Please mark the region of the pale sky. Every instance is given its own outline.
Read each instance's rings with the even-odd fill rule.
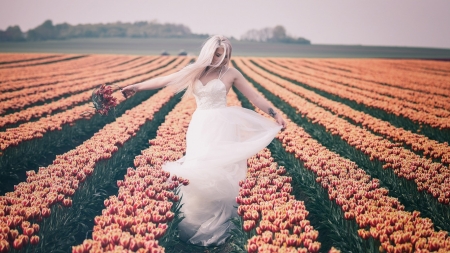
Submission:
[[[161,23],[173,23],[186,25],[195,33],[220,34],[239,38],[248,30],[283,25],[291,36],[308,38],[312,44],[330,44],[396,46],[450,48],[450,0],[283,0],[226,0],[220,1],[206,0],[43,0],[0,0],[0,29],[4,30],[11,25],[19,25],[23,32],[35,27],[50,18],[54,24],[66,22],[73,25],[77,24],[96,23],[150,21],[155,20]]]

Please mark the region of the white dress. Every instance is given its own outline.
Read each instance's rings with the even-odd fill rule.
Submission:
[[[220,79],[212,79],[204,86],[199,79],[195,84],[194,91],[197,107],[189,124],[186,136],[186,152],[184,157],[175,162],[169,162],[163,165],[162,169],[179,176],[189,179],[189,185],[180,187],[182,208],[180,209],[184,218],[179,225],[179,231],[180,239],[189,243],[204,246],[223,244],[229,235],[228,233],[233,225],[229,219],[238,215],[235,206],[239,205],[235,201],[239,191],[239,181],[245,179],[247,170],[247,159],[267,146],[281,129],[281,126],[251,110],[235,106],[227,107],[226,97],[227,93],[226,86]]]

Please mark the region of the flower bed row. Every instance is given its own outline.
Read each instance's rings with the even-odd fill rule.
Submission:
[[[55,55],[54,57],[48,58],[43,58],[34,60],[30,60],[25,62],[18,62],[5,65],[0,65],[0,69],[10,70],[14,68],[18,68],[30,66],[34,66],[43,64],[47,64],[61,61],[70,60],[74,57],[76,57],[80,55],[70,54],[62,54],[60,55]]]
[[[178,200],[178,196],[164,190],[172,190],[177,186],[187,182],[183,179],[173,176],[172,181],[166,182],[169,175],[161,171],[161,165],[168,161],[174,161],[182,157],[185,149],[185,134],[192,114],[195,108],[194,100],[189,100],[181,103],[175,107],[158,130],[158,136],[149,142],[153,145],[149,149],[142,151],[143,155],[136,157],[135,161],[136,171],[129,167],[127,175],[123,181],[118,181],[119,193],[117,197],[113,196],[106,200],[102,216],[97,216],[92,240],[85,240],[82,245],[74,246],[72,252],[99,252],[128,249],[133,251],[146,252],[161,252],[161,248],[156,240],[162,236],[158,229],[170,227],[169,219],[165,216],[173,217],[169,207],[159,212],[160,206],[170,205]],[[265,222],[266,226],[255,228],[261,233],[250,240],[248,246],[249,252],[254,252],[259,247],[260,252],[286,252],[286,239],[290,250],[302,244],[305,238],[307,245],[316,253],[321,244],[310,239],[318,236],[304,217],[300,226],[299,222],[301,217],[307,215],[301,203],[294,200],[285,192],[277,191],[277,185],[284,191],[291,189],[289,183],[285,183],[288,177],[280,178],[277,173],[283,172],[283,169],[277,170],[273,168],[277,166],[266,149],[253,159],[249,159],[250,170],[248,182],[241,182],[241,192],[248,192],[252,194],[251,198],[242,193],[237,199],[238,203],[242,202],[238,210],[245,220],[243,230],[252,231],[257,222]],[[274,185],[270,182],[265,182],[265,186],[274,190],[272,200],[263,201],[259,193],[262,189],[259,179],[254,188],[249,186],[255,185],[257,175],[279,184]],[[231,92],[228,96],[228,105],[239,105],[236,95]],[[132,211],[123,211],[132,201],[137,208]],[[272,212],[274,205],[276,212],[265,215],[270,205]],[[128,219],[132,223],[127,226],[122,219]],[[304,212],[295,217],[295,212],[300,210]],[[250,216],[250,212],[256,212],[258,217]],[[283,230],[276,229],[281,221]],[[302,225],[308,232],[302,233]],[[288,210],[292,218],[287,217]],[[280,200],[275,200],[279,193]],[[122,240],[114,240],[121,237],[125,238]],[[295,229],[297,235],[291,231]],[[163,200],[164,196],[169,197]]]
[[[50,114],[55,111],[60,110],[64,110],[72,106],[91,100],[92,93],[93,89],[92,89],[60,99],[54,102],[47,103],[43,105],[38,105],[13,113],[2,116],[0,116],[0,129],[8,125],[15,124],[35,118],[39,118],[46,114]],[[132,77],[125,81],[118,81],[117,85],[123,87],[131,82],[135,81],[138,77]],[[152,71],[161,67],[161,64],[156,64],[152,66],[143,66],[142,69],[144,69],[148,72]],[[109,82],[115,82],[112,80],[123,80],[125,76],[121,76],[120,79],[109,79]],[[86,80],[86,82],[95,83],[99,82],[94,78],[90,81]],[[127,72],[129,76],[134,75],[134,73]],[[58,91],[62,90],[63,92],[64,88],[60,89],[57,87]],[[114,76],[110,76],[110,78],[114,78]],[[166,63],[165,60],[162,64]]]
[[[429,62],[417,60],[415,61],[406,61],[402,64],[397,64],[398,68],[401,68],[402,70],[413,71],[417,73],[431,74],[439,76],[443,78],[445,77],[449,77],[450,76],[450,72],[449,71],[450,67],[448,63],[436,61],[431,62]],[[444,83],[438,82],[440,83],[434,83],[431,85],[438,86],[442,86],[442,87],[446,88],[448,87]],[[394,63],[390,65],[394,65],[396,63]]]
[[[274,64],[262,59],[258,59],[256,62],[265,69],[269,69],[279,75],[283,77],[303,83],[309,86],[343,98],[348,99],[367,106],[377,108],[389,113],[391,113],[397,116],[402,116],[410,119],[415,122],[422,124],[426,124],[441,129],[450,129],[450,118],[442,118],[426,112],[427,106],[421,105],[422,108],[418,110],[405,107],[402,103],[397,100],[377,95],[369,92],[365,92],[358,89],[352,88],[332,82],[319,79],[312,76],[305,76],[298,72],[292,71]]]
[[[23,68],[17,69],[13,72],[3,73],[0,79],[2,83],[8,84],[7,87],[1,86],[0,91],[7,91],[7,92],[48,84],[55,83],[54,78],[66,78],[83,71],[88,71],[89,69],[98,65],[110,64],[114,66],[114,62],[117,65],[138,57],[122,56],[98,55],[93,55],[65,62],[43,66],[37,66],[30,68]]]
[[[108,59],[115,56],[91,56],[83,55],[83,57],[66,61],[51,64],[31,66],[9,69],[0,69],[0,80],[10,82],[14,82],[28,79],[33,80],[37,78],[45,78],[47,74],[51,76],[55,74],[58,74],[62,71],[67,71],[71,72],[77,70],[70,67],[75,66],[78,68],[82,68],[85,66],[84,63],[91,65],[92,62],[96,62],[98,58]],[[82,56],[81,54],[77,56]]]
[[[390,86],[393,86],[409,90],[441,95],[448,96],[448,87],[444,78],[444,76],[437,76],[434,74],[427,74],[419,71],[421,67],[438,68],[447,72],[449,68],[448,63],[435,61],[413,60],[394,60],[382,59],[372,60],[369,67],[365,64],[361,64],[362,60],[348,59],[330,60],[327,61],[335,67],[346,67],[348,71],[359,74],[360,78],[367,81],[371,81],[380,82]],[[380,80],[380,75],[384,79]],[[407,66],[412,66],[410,67],[404,68]]]
[[[0,105],[0,114],[4,113],[8,110],[15,110],[20,109],[37,102],[42,102],[51,99],[57,98],[64,95],[68,95],[79,92],[82,92],[96,87],[103,83],[110,83],[115,82],[146,73],[148,72],[148,68],[158,68],[163,66],[174,60],[174,57],[165,57],[157,61],[151,63],[150,66],[142,66],[137,69],[127,70],[127,66],[119,66],[122,71],[114,74],[102,75],[103,71],[99,70],[101,72],[91,78],[83,79],[78,81],[56,84],[55,89],[45,91],[23,97],[16,97],[6,101],[3,101]]]
[[[0,150],[4,150],[11,146],[15,146],[24,141],[42,137],[45,132],[58,130],[62,129],[62,124],[70,124],[80,119],[87,119],[91,118],[94,112],[89,104],[83,104],[85,105],[78,106],[66,111],[52,115],[48,117],[42,118],[35,122],[24,123],[18,127],[7,129],[6,132],[0,132]],[[172,63],[164,67],[150,73],[130,79],[125,82],[120,84],[121,87],[151,78],[163,74],[163,73],[168,74],[174,71],[174,66],[181,64],[187,64],[190,59],[188,58],[178,58]],[[125,100],[125,99],[119,90],[112,95],[117,99],[118,105]]]
[[[46,78],[41,78],[35,81],[33,80],[26,80],[27,84],[27,87],[22,89],[0,94],[0,101],[11,99],[17,97],[23,97],[31,94],[40,93],[51,90],[58,89],[58,90],[66,87],[79,84],[81,82],[88,82],[99,76],[115,74],[117,72],[123,72],[137,66],[142,66],[150,60],[157,58],[155,57],[144,57],[140,59],[129,62],[128,57],[124,57],[122,60],[110,61],[104,64],[97,64],[75,74],[69,75],[50,76]],[[20,82],[15,82],[12,86],[21,85]],[[37,82],[38,86],[35,85]]]
[[[173,181],[167,182],[170,173],[161,170],[161,165],[169,161],[174,161],[182,157],[186,148],[185,138],[187,127],[195,107],[195,100],[183,100],[167,115],[164,122],[158,129],[156,137],[148,142],[152,145],[147,149],[142,151],[142,155],[136,156],[134,163],[136,169],[129,168],[124,180],[118,180],[119,194],[104,201],[106,209],[102,210],[102,215],[95,218],[94,232],[91,239],[85,240],[82,245],[73,246],[72,252],[98,252],[127,249],[135,251],[140,249],[145,252],[162,252],[163,248],[159,245],[158,241],[172,225],[167,223],[172,220],[176,214],[173,210],[174,205],[179,199],[179,195],[173,195],[177,186],[183,184],[188,185],[188,181],[178,177],[172,177]],[[133,211],[121,212],[128,205],[124,199],[131,199],[136,205]],[[123,225],[122,219],[132,220],[132,225]],[[116,236],[126,238],[120,241],[115,240]]]
[[[320,124],[334,135],[338,135],[349,144],[362,151],[373,159],[375,159],[385,163],[383,169],[391,168],[397,176],[412,180],[416,183],[418,191],[426,191],[443,204],[448,205],[450,201],[450,169],[440,163],[434,163],[417,155],[410,151],[371,133],[369,131],[354,125],[290,92],[283,88],[272,85],[270,81],[254,73],[246,66],[238,62],[235,63],[249,76],[272,93],[284,100],[299,112],[316,124]]]
[[[356,221],[359,227],[358,235],[365,240],[372,238],[382,243],[379,251],[396,252],[445,252],[450,250],[450,238],[447,231],[434,232],[433,223],[429,218],[420,218],[420,213],[416,211],[412,212],[403,211],[404,207],[397,199],[387,196],[389,190],[379,187],[379,179],[372,179],[353,162],[330,151],[315,140],[299,126],[287,118],[287,126],[285,130],[278,134],[276,138],[282,143],[286,151],[293,154],[309,170],[317,175],[316,182],[328,191],[329,199],[339,205],[344,212],[345,219]]]
[[[236,200],[239,205],[238,210],[238,214],[244,219],[243,226],[244,231],[254,235],[248,241],[247,248],[248,252],[318,252],[322,244],[317,241],[319,232],[312,227],[307,217],[309,213],[306,209],[302,201],[295,200],[295,196],[291,195],[292,188],[290,184],[292,178],[288,176],[283,176],[286,172],[283,166],[279,166],[274,161],[269,150],[264,149],[247,161],[248,166],[247,177],[244,181],[240,182],[240,187],[239,195]]]
[[[313,92],[303,88],[288,81],[266,72],[252,64],[249,59],[238,59],[241,61],[254,73],[271,81],[308,100],[321,106],[331,111],[337,115],[350,119],[355,123],[360,124],[376,133],[386,136],[397,142],[400,141],[409,146],[415,151],[422,151],[424,156],[441,160],[442,163],[446,164],[450,164],[450,148],[448,144],[435,141],[430,139],[425,136],[407,131],[402,128],[396,127],[387,122],[374,117],[337,102],[325,98]]]
[[[170,222],[175,218],[179,196],[175,194],[178,186],[189,183],[185,179],[171,176],[171,181],[167,180],[171,174],[161,169],[161,165],[168,161],[174,161],[182,157],[185,149],[185,133],[192,114],[195,109],[195,102],[191,100],[181,102],[167,115],[163,124],[158,128],[156,137],[148,142],[152,145],[147,149],[142,151],[142,155],[136,156],[134,162],[136,169],[129,168],[123,180],[117,182],[119,189],[117,196],[111,196],[104,201],[105,207],[101,216],[96,216],[93,230],[92,239],[87,239],[80,245],[72,246],[72,252],[76,253],[87,252],[111,252],[119,250],[130,250],[136,252],[164,252],[164,248],[160,245],[158,240],[162,238],[171,226]]]
[[[239,183],[240,187],[239,194],[236,201],[239,206],[237,211],[239,216],[243,218],[243,225],[242,229],[251,236],[248,241],[246,246],[247,252],[318,252],[322,244],[317,241],[318,231],[314,229],[307,218],[309,212],[306,209],[303,202],[295,200],[295,196],[292,195],[291,177],[285,176],[286,170],[283,166],[278,166],[271,154],[272,153],[266,148],[247,160],[247,175],[245,180]],[[242,106],[236,95],[231,89],[228,98],[228,104],[235,106]],[[339,252],[335,250],[331,252]]]
[[[25,54],[11,53],[1,53],[1,58],[0,65],[5,65],[14,63],[19,62],[32,61],[41,59],[46,58],[50,58],[58,56],[58,54],[48,53],[29,53]]]
[[[357,74],[352,72],[346,72],[329,68],[328,66],[322,64],[322,61],[316,61],[312,63],[308,61],[275,59],[272,62],[288,68],[295,66],[295,70],[308,74],[312,74],[317,77],[326,79],[329,81],[345,84],[352,87],[395,98],[406,100],[413,103],[427,105],[434,109],[436,115],[443,117],[448,116],[450,108],[450,98],[442,95],[429,94],[427,93],[416,91],[409,91],[402,88],[384,85],[382,84],[384,81],[383,73],[375,76],[373,81],[361,80],[361,74]],[[372,63],[376,63],[379,61],[373,60],[362,60],[362,64],[368,65]],[[436,77],[435,83],[439,83],[438,76],[434,76]],[[320,74],[316,74],[317,70]],[[326,72],[326,76],[322,74]],[[435,108],[441,108],[438,110]]]
[[[14,191],[6,194],[0,198],[0,217],[1,245],[7,245],[6,248],[20,249],[28,243],[37,244],[39,240],[36,234],[40,228],[35,224],[31,224],[50,216],[50,207],[56,204],[68,207],[72,204],[71,196],[93,171],[95,164],[102,160],[107,159],[138,131],[139,127],[152,118],[154,114],[174,95],[172,91],[165,88],[140,105],[128,111],[114,122],[107,125],[90,139],[71,151],[58,156],[47,168],[41,167],[38,172],[32,171],[27,171],[27,181],[17,185]],[[38,241],[32,242],[31,237]]]

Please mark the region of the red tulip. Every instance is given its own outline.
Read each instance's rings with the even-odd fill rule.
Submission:
[[[16,238],[13,242],[13,248],[17,250],[21,250],[24,245],[23,240],[19,238]]]
[[[0,253],[5,253],[9,251],[10,250],[10,246],[8,242],[5,240],[0,240]]]
[[[170,221],[174,218],[175,214],[174,213],[169,211],[170,212],[167,212],[165,216],[166,216],[167,220]]]
[[[120,240],[119,244],[125,248],[128,248],[130,241],[131,237],[129,236],[122,236],[120,239]]]
[[[121,233],[117,232],[114,232],[110,234],[110,241],[113,245],[114,244],[118,245],[121,237]]]
[[[258,251],[258,246],[255,244],[249,244],[248,247],[248,251],[249,253],[253,253]]]
[[[320,249],[321,244],[318,242],[312,242],[314,243],[309,244],[308,249],[309,251],[314,253],[319,251]]]
[[[243,226],[243,230],[247,232],[251,231],[255,226],[256,224],[254,220],[245,220]]]
[[[11,229],[8,234],[9,241],[14,241],[19,235],[19,234],[18,230],[14,229]]]
[[[30,237],[31,236],[33,235],[34,231],[35,230],[31,227],[30,227],[23,229],[23,234],[24,234]]]
[[[79,245],[75,246],[72,246],[72,253],[84,253],[84,249],[83,245]]]
[[[68,207],[72,206],[72,199],[68,198],[64,198],[63,202],[63,206]]]
[[[44,218],[48,218],[50,216],[51,212],[49,208],[42,208],[41,213]]]
[[[82,245],[83,245],[84,250],[85,252],[89,252],[89,251],[92,247],[92,245],[93,241],[89,239],[88,240],[84,240]]]

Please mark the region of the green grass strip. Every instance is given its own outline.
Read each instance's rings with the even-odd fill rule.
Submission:
[[[450,206],[439,203],[437,199],[423,191],[419,193],[415,183],[404,178],[400,178],[390,169],[383,169],[380,161],[371,161],[370,158],[361,151],[351,146],[338,136],[330,134],[322,125],[312,123],[307,118],[297,114],[295,109],[287,103],[267,90],[244,74],[245,77],[261,92],[281,110],[294,122],[303,128],[315,139],[317,140],[328,149],[344,157],[353,161],[368,174],[372,177],[380,179],[380,186],[389,189],[389,196],[396,198],[405,206],[405,211],[412,211],[416,210],[421,212],[421,216],[429,218],[433,221],[436,229],[441,229],[446,231],[450,231]]]
[[[73,126],[67,125],[63,125],[61,131],[50,131],[44,134],[43,138],[36,138],[21,143],[17,146],[6,149],[0,157],[0,195],[4,195],[7,192],[13,191],[15,185],[26,180],[25,172],[32,169],[37,171],[39,167],[47,167],[56,157],[56,155],[64,153],[74,148],[82,143],[107,124],[115,121],[115,116],[120,117],[126,111],[136,106],[146,100],[157,92],[156,90],[142,92],[137,94],[131,99],[126,100],[115,108],[115,115],[111,112],[106,116],[96,114],[90,120],[84,119],[78,120]]]
[[[26,252],[71,252],[71,247],[82,243],[84,239],[91,238],[92,230],[95,216],[100,215],[104,205],[104,200],[111,195],[117,195],[118,189],[116,184],[117,180],[122,179],[126,173],[128,167],[134,167],[133,163],[135,156],[141,154],[141,150],[148,148],[148,140],[153,139],[156,135],[156,131],[160,124],[164,121],[166,116],[180,100],[182,94],[178,94],[169,100],[154,116],[153,120],[146,122],[139,130],[134,137],[127,141],[118,151],[114,153],[110,159],[101,161],[95,166],[94,172],[80,187],[72,197],[73,203],[71,208],[65,208],[58,204],[51,207],[51,216],[40,223],[41,229],[39,233],[41,239],[37,247],[27,247]]]
[[[263,67],[256,62],[252,60],[251,61],[254,65],[274,75],[284,79],[290,82],[312,91],[328,99],[338,102],[342,103],[351,107],[356,110],[366,113],[372,116],[388,122],[397,127],[412,131],[416,133],[419,132],[431,139],[441,142],[450,142],[450,130],[442,130],[432,127],[428,125],[416,123],[409,119],[401,116],[397,116],[380,109],[374,108],[369,107],[363,104],[358,103],[321,90],[282,76],[268,69]]]
[[[353,221],[345,220],[342,209],[335,203],[329,200],[327,191],[316,182],[314,173],[306,169],[298,159],[293,155],[286,152],[278,140],[274,139],[268,147],[272,154],[272,156],[280,166],[284,166],[292,180],[293,193],[297,200],[304,201],[307,210],[310,211],[308,219],[314,228],[319,231],[319,236],[317,240],[322,243],[320,252],[328,252],[333,247],[346,252],[375,252],[373,251],[367,251],[367,246],[363,240],[357,235],[358,225]],[[246,108],[254,110],[254,107],[244,95],[235,89],[242,104]],[[277,103],[277,108],[282,109],[282,105]],[[246,76],[247,80],[251,79]]]

